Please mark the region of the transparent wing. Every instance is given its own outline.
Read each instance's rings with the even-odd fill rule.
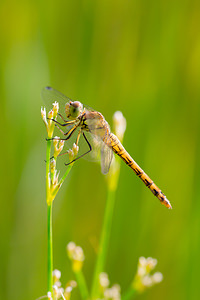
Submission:
[[[90,131],[90,135],[93,139],[94,149],[94,154],[96,151],[101,158],[101,169],[103,174],[107,174],[109,170],[113,155],[113,151],[112,150],[109,146],[110,144],[110,140],[109,136],[110,132],[110,129],[108,124],[101,113],[94,111],[90,111],[90,113],[86,113],[86,117],[87,125]]]
[[[51,87],[47,86],[42,89],[41,96],[45,104],[49,110],[52,109],[52,105],[56,100],[59,104],[59,113],[60,113],[65,117],[65,104],[71,101],[76,101],[71,99],[55,89]],[[84,104],[82,105],[89,111],[94,111],[92,108]]]
[[[63,94],[58,91],[57,90],[47,86],[48,87],[43,88],[41,94],[43,100],[48,109],[52,109],[52,105],[56,100],[59,104],[59,112],[62,114],[64,114],[65,110],[65,105],[70,101],[74,101],[67,97]]]
[[[89,142],[92,147],[92,151],[87,155],[84,158],[87,160],[92,161],[101,162],[101,170],[103,174],[107,174],[109,170],[112,160],[113,157],[113,153],[112,149],[107,146],[97,135],[94,135],[88,132],[85,132],[85,134]],[[80,143],[80,148],[82,148],[88,149],[84,147],[87,146],[85,141],[82,140],[81,145]]]
[[[105,144],[104,143],[101,149],[101,170],[103,174],[107,174],[109,170],[112,160],[113,156],[113,152],[111,148],[110,148]]]

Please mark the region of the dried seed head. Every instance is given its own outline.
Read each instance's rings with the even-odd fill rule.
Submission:
[[[56,100],[53,104],[53,118],[55,119],[57,116],[59,108],[59,104]]]
[[[43,109],[41,106],[41,115],[45,125],[47,128],[47,120],[46,115],[46,111],[45,106]]]
[[[70,149],[68,150],[69,158],[70,162],[75,159],[77,155],[79,150],[79,146],[74,143],[72,149]]]
[[[55,171],[56,166],[56,162],[54,158],[50,161],[50,165],[51,173],[54,173]]]
[[[53,140],[54,152],[54,157],[56,158],[60,153],[63,149],[64,145],[64,140],[62,140],[57,136],[55,136]]]

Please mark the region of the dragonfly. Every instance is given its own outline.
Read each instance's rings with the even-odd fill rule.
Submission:
[[[42,91],[42,98],[47,103],[57,101],[65,114],[65,118],[62,114],[58,113],[64,123],[61,123],[56,120],[52,119],[65,137],[61,140],[69,140],[74,133],[78,131],[76,142],[77,146],[81,135],[83,136],[88,146],[88,151],[82,155],[75,159],[76,160],[94,150],[93,147],[87,137],[88,133],[94,142],[93,145],[99,145],[101,154],[101,170],[103,174],[107,174],[111,164],[113,156],[113,152],[119,156],[134,172],[160,201],[165,206],[171,209],[172,207],[165,195],[142,169],[125,149],[116,135],[111,132],[109,125],[101,113],[85,105],[78,101],[74,101],[64,95],[51,87],[46,86]],[[66,133],[58,126],[69,127]]]

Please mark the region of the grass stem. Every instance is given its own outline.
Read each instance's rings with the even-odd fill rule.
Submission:
[[[47,256],[48,254],[47,261],[47,284],[48,292],[51,292],[51,295],[53,295],[53,279],[52,275],[53,269],[53,258],[52,239],[52,201],[49,199],[51,198],[50,193],[50,184],[49,180],[50,180],[49,176],[50,160],[51,141],[47,141],[46,163],[46,192],[47,212]]]
[[[47,244],[48,251],[47,249],[48,255],[48,290],[52,295],[53,291],[53,275],[52,277],[53,269],[53,259],[52,234],[52,203],[48,205],[47,212],[47,233],[48,237]]]
[[[76,279],[80,292],[81,296],[83,300],[89,299],[89,293],[86,282],[85,278],[83,274],[82,270],[78,270],[80,271],[75,272]]]
[[[113,213],[115,200],[115,190],[108,189],[106,206],[103,224],[98,254],[94,275],[92,289],[92,299],[99,297],[99,274],[104,271],[106,259],[106,257],[108,249],[108,245],[110,237],[112,222]]]
[[[134,288],[130,287],[129,287],[127,291],[123,294],[122,293],[122,298],[120,299],[125,300],[129,300],[133,299],[136,295],[136,290]]]

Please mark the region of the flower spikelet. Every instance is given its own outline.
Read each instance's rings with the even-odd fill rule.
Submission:
[[[150,273],[153,271],[157,264],[157,260],[150,257],[146,258],[144,257],[140,257],[139,259],[137,273],[134,279],[132,284],[133,288],[139,292],[141,292],[157,283],[161,282],[163,280],[163,276],[162,273],[158,272],[155,273],[151,275]]]
[[[77,272],[81,270],[83,265],[83,262],[85,258],[83,250],[80,246],[77,246],[74,242],[70,242],[67,246],[67,250],[68,256],[72,262],[72,268],[74,272]]]

